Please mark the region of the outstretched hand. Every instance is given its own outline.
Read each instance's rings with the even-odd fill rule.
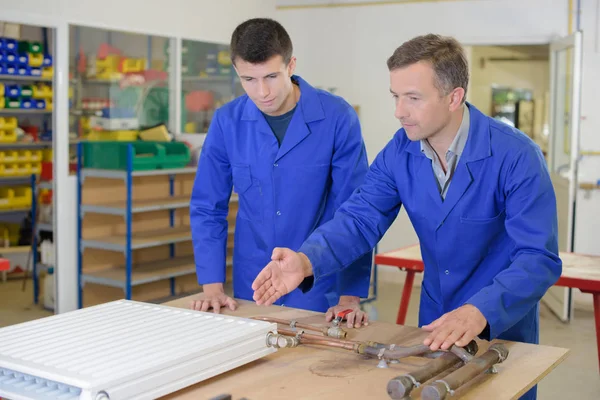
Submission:
[[[270,305],[284,295],[291,292],[299,286],[306,277],[312,275],[312,268],[309,260],[304,254],[295,252],[287,248],[274,248],[272,255],[272,260],[257,276],[252,285],[254,292],[253,298],[258,305]]]

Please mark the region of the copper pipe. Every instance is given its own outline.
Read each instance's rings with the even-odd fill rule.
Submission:
[[[463,366],[450,374],[443,379],[434,382],[424,387],[421,396],[422,400],[444,400],[448,394],[452,395],[459,388],[480,374],[488,370],[496,364],[504,361],[508,355],[508,350],[503,344],[494,344],[482,355],[474,358]]]
[[[311,339],[322,340],[326,340],[331,342],[344,343],[350,343],[356,345],[362,344],[362,342],[352,341],[350,340],[340,339],[329,337],[325,337],[308,333],[304,333],[300,332],[302,333],[302,337]],[[278,332],[290,336],[296,336],[299,332],[295,331],[291,331],[286,329],[278,329]]]
[[[268,317],[252,317],[252,319],[270,322],[292,327],[293,328],[298,328],[303,329],[320,332],[324,335],[327,335],[328,328],[317,327],[312,325],[308,324],[280,319]]]
[[[288,336],[293,336],[299,339],[300,344],[310,344],[321,345],[329,347],[340,348],[352,351],[357,352],[360,343],[356,342],[338,339],[330,338],[326,338],[319,336],[305,333],[301,332],[297,332],[289,331],[285,329],[278,329],[278,333]]]
[[[388,382],[387,391],[391,399],[403,399],[409,396],[413,389],[415,388],[447,369],[461,363],[461,358],[450,352],[443,352],[440,356],[419,369],[408,374],[399,376],[392,379]]]

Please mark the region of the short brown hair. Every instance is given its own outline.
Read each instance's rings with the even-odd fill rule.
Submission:
[[[394,51],[393,55],[387,60],[388,69],[391,71],[405,67],[422,61],[431,63],[436,75],[436,81],[434,82],[438,90],[445,95],[449,93],[455,88],[460,87],[464,89],[465,93],[462,101],[465,102],[469,76],[469,69],[467,60],[463,48],[457,40],[451,37],[446,37],[434,34],[429,34],[416,37],[404,43]]]
[[[278,55],[282,57],[285,64],[289,63],[291,59],[293,51],[293,46],[289,35],[282,25],[278,22],[272,19],[266,18],[254,18],[246,21],[237,26],[232,35],[230,45],[231,59],[234,65],[238,58],[244,61],[254,64],[264,63],[272,57]]]

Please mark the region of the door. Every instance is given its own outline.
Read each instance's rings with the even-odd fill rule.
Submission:
[[[576,207],[577,165],[579,154],[579,140],[582,56],[582,33],[579,31],[550,44],[550,128],[548,162],[554,188],[556,193],[558,214],[559,244],[559,251],[574,251],[574,226]],[[571,319],[572,302],[571,297],[571,289],[556,287],[552,287],[542,299],[560,319],[565,322]]]

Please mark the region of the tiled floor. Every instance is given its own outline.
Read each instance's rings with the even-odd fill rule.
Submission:
[[[538,398],[543,400],[584,399],[595,400],[600,399],[600,378],[595,340],[595,330],[592,312],[576,312],[574,321],[569,324],[564,324],[558,321],[549,310],[542,306],[541,313],[541,344],[560,347],[570,348],[571,352],[568,358],[539,383]],[[25,292],[21,292],[21,281],[10,281],[4,284],[0,283],[0,327],[22,322],[50,315],[52,313],[32,304],[32,289],[30,281]],[[367,307],[372,318],[390,322],[395,321],[402,286],[397,283],[380,282],[378,300]],[[406,322],[407,325],[416,325],[420,290],[415,288],[412,294],[410,307]]]

